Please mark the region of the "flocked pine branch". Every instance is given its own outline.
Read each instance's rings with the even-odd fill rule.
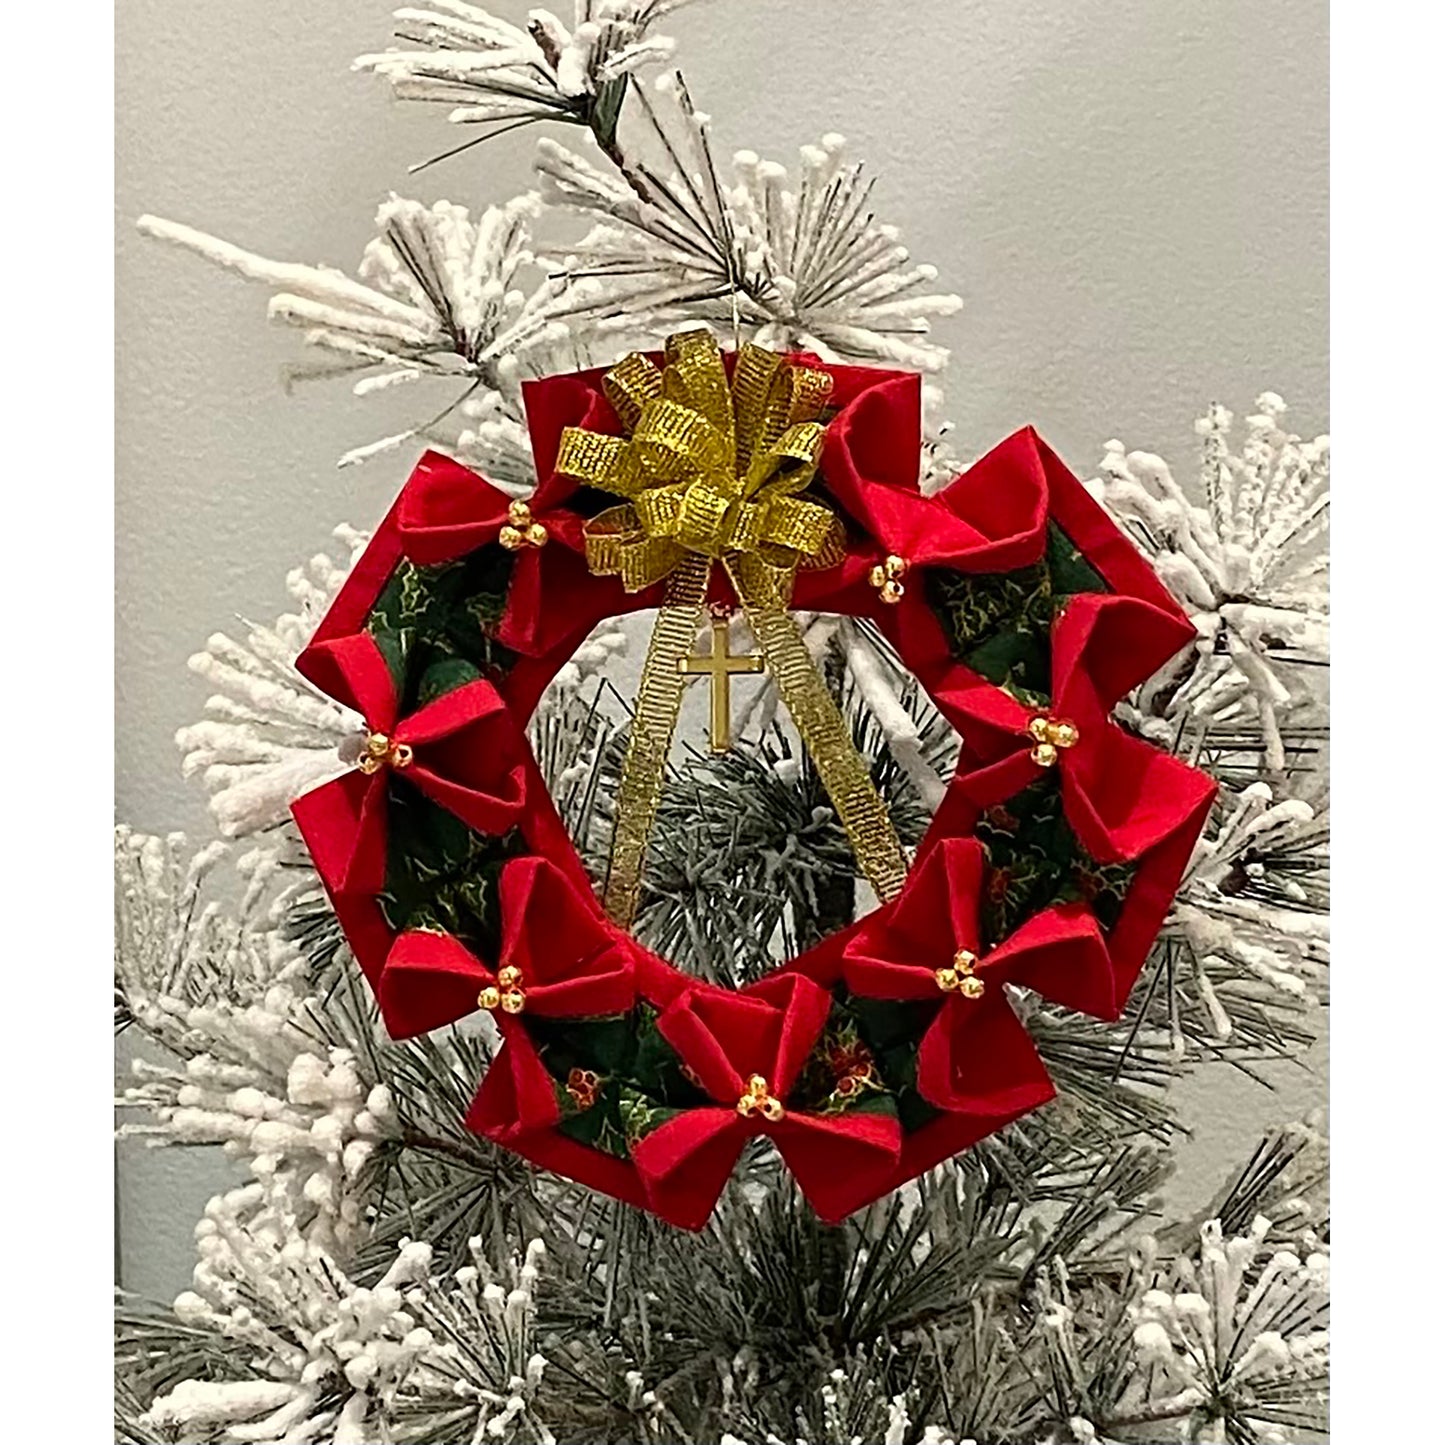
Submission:
[[[1147,736],[1170,746],[1181,730],[1243,720],[1261,730],[1267,771],[1277,780],[1286,768],[1285,721],[1319,697],[1310,669],[1328,663],[1328,554],[1322,550],[1329,509],[1329,437],[1306,442],[1282,428],[1285,403],[1269,391],[1259,397],[1238,453],[1231,448],[1232,413],[1217,404],[1196,424],[1204,446],[1199,492],[1186,492],[1163,459],[1110,442],[1091,488],[1143,551],[1197,625],[1199,644],[1137,693],[1137,723]]]
[[[746,329],[751,340],[780,349],[808,349],[829,360],[867,360],[931,371],[946,365],[947,351],[928,339],[931,319],[955,313],[959,297],[932,291],[938,273],[932,266],[912,264],[896,228],[879,222],[871,206],[872,186],[859,163],[845,163],[843,138],[831,134],[802,150],[800,176],[791,188],[785,168],[745,151],[734,156],[731,184],[716,169],[707,116],[696,109],[680,74],[661,77],[658,100],[635,90],[647,141],[616,159],[614,175],[548,137],[539,142],[537,164],[545,200],[580,212],[593,225],[580,242],[547,251],[568,288],[550,309],[595,323],[628,313],[659,335],[699,317],[726,329]]]
[[[1202,838],[1166,922],[1165,936],[1183,939],[1191,959],[1199,1001],[1215,1037],[1223,1042],[1233,1034],[1230,999],[1244,998],[1304,1007],[1321,1002],[1325,995],[1329,948],[1326,842],[1328,823],[1300,798],[1275,802],[1267,784],[1258,781],[1237,795],[1224,795],[1216,818]]]
[[[469,209],[442,200],[431,206],[392,195],[376,212],[377,235],[366,246],[355,278],[330,266],[273,261],[192,228],[148,215],[137,223],[144,234],[176,244],[276,290],[268,307],[271,318],[302,329],[305,342],[330,358],[317,375],[356,375],[353,389],[360,395],[428,379],[451,385],[448,401],[410,429],[355,448],[340,459],[343,466],[414,441],[428,441],[483,469],[498,485],[524,491],[534,479],[520,396],[521,379],[588,363],[561,320],[547,320],[546,303],[557,288],[547,280],[536,282],[530,225],[538,210],[537,198],[529,193],[473,217]]]
[[[355,561],[371,538],[344,524],[334,532],[348,554],[342,563],[324,551],[289,573],[285,582],[297,611],[280,614],[271,624],[247,624],[243,642],[217,632],[189,662],[190,669],[217,690],[205,702],[205,719],[180,729],[176,737],[186,777],[199,774],[211,794],[210,807],[222,836],[242,837],[287,821],[290,801],[333,777],[359,757],[365,729],[360,716],[320,692],[296,671],[295,662],[334,600]]]
[[[543,120],[590,126],[605,142],[612,140],[629,76],[674,54],[673,40],[649,32],[652,25],[691,0],[576,0],[571,27],[547,9],[532,9],[524,29],[462,0],[432,0],[395,11],[397,44],[382,52],[359,57],[352,67],[385,77],[397,98],[446,106],[452,124],[492,128],[457,149],[464,149],[505,130]]]

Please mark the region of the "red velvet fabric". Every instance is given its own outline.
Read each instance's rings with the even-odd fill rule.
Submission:
[[[576,484],[554,473],[546,476],[528,501],[532,520],[546,529],[548,540],[542,547],[525,545],[513,552],[507,605],[496,633],[499,643],[531,657],[549,653],[575,629],[572,608],[555,606],[553,599],[567,596],[589,613],[606,606],[614,590],[607,580],[591,576],[583,557],[583,518],[568,506]],[[456,560],[481,546],[496,543],[513,499],[451,458],[430,451],[422,457],[402,495],[397,517],[398,540],[405,556],[418,565],[431,566]],[[572,393],[570,389],[545,407],[550,415],[559,411],[558,403]],[[596,409],[580,412],[575,422],[557,424],[582,424]]]
[[[607,922],[591,893],[578,890],[566,875],[545,859],[528,857],[512,860],[502,869],[498,886],[501,920],[501,943],[495,967],[486,964],[450,935],[417,931],[400,934],[390,951],[376,991],[383,1018],[393,1037],[404,1038],[455,1022],[478,1010],[481,989],[496,985],[502,968],[519,969],[525,1008],[517,1015],[498,1009],[492,1016],[505,1043],[486,1075],[473,1114],[477,1127],[499,1141],[554,1124],[559,1116],[554,1087],[525,1027],[525,1017],[586,1018],[625,1014],[635,1003],[631,941]]]
[[[365,624],[399,561],[430,568],[494,543],[508,511],[506,495],[452,460],[428,452],[363,554],[297,667],[321,689],[361,712],[370,728],[414,747],[414,761],[398,775],[483,834],[519,827],[528,855],[505,863],[499,881],[501,944],[496,962],[479,959],[454,937],[413,931],[394,938],[377,899],[384,880],[388,771],[345,776],[298,800],[293,809],[347,937],[375,989],[387,1027],[399,1038],[464,1018],[503,966],[521,968],[527,998],[523,1013],[495,1015],[505,1043],[467,1115],[468,1126],[535,1162],[693,1229],[704,1223],[748,1138],[769,1136],[820,1216],[835,1221],[1048,1100],[1054,1088],[1002,985],[1007,981],[1100,1017],[1116,1017],[1166,911],[1214,793],[1204,775],[1125,733],[1109,716],[1119,698],[1195,637],[1192,628],[1147,563],[1031,428],[1015,433],[932,498],[918,493],[919,379],[902,373],[829,365],[834,409],[814,490],[835,505],[848,530],[847,555],[833,567],[798,573],[794,605],[870,619],[964,737],[957,772],[900,897],[739,994],[698,984],[606,921],[522,732],[545,686],[599,620],[658,603],[660,589],[627,595],[616,578],[592,578],[581,556],[583,517],[600,503],[554,472],[560,434],[569,424],[615,434],[621,429],[602,391],[603,369],[524,384],[539,485],[528,506],[549,533],[546,547],[517,549],[498,639],[521,656],[509,667],[399,719],[391,678]],[[934,975],[962,947],[979,954],[978,901],[985,860],[972,836],[985,809],[1005,802],[1044,771],[1029,759],[1031,710],[956,662],[927,598],[926,569],[1002,573],[1040,560],[1052,519],[1105,580],[1110,594],[1074,596],[1054,625],[1051,716],[1075,722],[1081,737],[1054,765],[1066,815],[1084,848],[1100,863],[1127,861],[1135,870],[1120,915],[1106,934],[1083,903],[1042,910],[978,960],[981,998],[941,993]],[[658,1028],[712,1102],[671,1118],[636,1142],[628,1160],[578,1142],[558,1129],[557,1087],[527,1033],[527,1019],[623,1015],[640,1000],[659,1010]],[[840,985],[857,996],[940,1001],[918,1049],[918,1090],[940,1115],[905,1135],[893,1115],[861,1107],[821,1116],[786,1104]],[[888,554],[907,560],[902,603],[885,605],[868,574]],[[785,1106],[776,1122],[736,1108],[755,1073]],[[713,600],[734,600],[719,568]]]
[[[746,1141],[761,1134],[772,1141],[816,1212],[826,1221],[837,1221],[877,1195],[879,1185],[897,1169],[902,1135],[896,1117],[854,1110],[826,1116],[788,1108],[785,1103],[828,1015],[832,1003],[828,992],[799,973],[775,975],[740,993],[698,986],[677,997],[659,1016],[658,1027],[715,1105],[685,1111],[642,1138],[632,1150],[651,1210],[684,1228],[700,1228],[710,1214]],[[782,1118],[771,1122],[758,1113],[742,1116],[737,1107],[754,1075],[765,1079],[770,1094],[786,1105]]]
[[[1056,764],[1067,819],[1091,857],[1103,863],[1132,862],[1177,829],[1215,789],[1205,774],[1125,732],[1111,720],[1111,709],[1128,688],[1167,661],[1194,632],[1188,622],[1134,597],[1088,593],[1072,598],[1054,624],[1052,699],[1045,716],[1074,723],[1079,733],[1076,745],[1059,751]],[[1030,724],[1040,713],[960,665],[950,670],[933,694],[941,711],[963,736],[968,762],[955,783],[979,806],[1004,801],[1050,770],[1031,759]]]
[[[524,744],[501,697],[491,683],[481,679],[459,687],[398,722],[394,688],[384,658],[368,633],[314,645],[310,650],[314,676],[326,692],[360,712],[369,728],[413,749],[413,761],[405,768],[382,767],[368,776],[355,770],[296,800],[292,810],[321,876],[333,895],[376,895],[385,883],[387,840],[387,793],[393,777],[399,777],[482,833],[503,834],[521,818],[526,802],[525,773],[521,760]]]
[[[1068,1007],[1109,1019],[1117,1013],[1112,965],[1096,920],[1082,904],[1055,906],[1035,915],[992,950],[983,952],[977,923],[985,866],[983,848],[972,839],[947,838],[932,848],[914,867],[901,897],[868,917],[844,950],[842,976],[851,992],[864,997],[937,1001],[941,1004],[920,1045],[916,1087],[928,1103],[947,1111],[1010,1116],[1020,1102],[1016,1089],[1031,1094],[1042,1066],[1002,987],[1006,982],[1024,986]],[[940,990],[935,971],[951,967],[958,949],[976,955],[975,975],[984,986],[979,999]]]

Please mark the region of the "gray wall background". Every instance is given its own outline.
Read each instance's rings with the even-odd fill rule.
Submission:
[[[1086,476],[1111,436],[1170,457],[1181,477],[1194,472],[1193,417],[1215,398],[1241,412],[1267,387],[1291,401],[1294,430],[1327,429],[1327,3],[1319,0],[709,0],[664,21],[723,156],[745,145],[791,165],[798,146],[837,129],[877,175],[876,210],[966,303],[937,329],[954,353],[944,407],[966,455],[1030,421]],[[337,521],[372,524],[406,475],[404,454],[338,473],[333,461],[345,448],[411,422],[409,396],[352,399],[344,385],[312,384],[286,397],[278,373],[301,355],[299,336],[264,322],[265,291],[137,236],[132,223],[145,210],[187,222],[274,257],[353,267],[387,191],[480,206],[524,190],[535,132],[512,135],[410,178],[406,167],[462,139],[434,112],[392,104],[380,80],[348,73],[350,58],[388,43],[387,0],[260,0],[216,6],[121,0],[116,23],[117,447],[117,817],[141,829],[209,834],[202,790],[181,780],[172,734],[197,717],[207,689],[184,662],[210,632],[283,609],[285,571],[324,546]],[[167,1299],[187,1282],[194,1219],[223,1174],[218,1158],[120,1148],[119,1246],[125,1285]],[[1194,1133],[1174,1189],[1182,1200],[1206,1193],[1252,1134],[1323,1099],[1322,1048],[1312,1070],[1272,1070],[1272,1093],[1220,1068],[1188,1082],[1185,1115]],[[495,0],[497,9],[518,20],[523,0]]]

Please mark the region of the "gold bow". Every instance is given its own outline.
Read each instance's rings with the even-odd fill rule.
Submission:
[[[685,680],[679,666],[692,645],[715,560],[726,569],[767,665],[835,806],[865,875],[885,902],[900,891],[906,868],[900,845],[862,759],[787,609],[797,568],[834,565],[843,555],[843,531],[835,515],[820,502],[800,495],[814,477],[826,427],[818,419],[831,388],[831,377],[748,344],[739,352],[730,385],[717,344],[709,332],[689,331],[668,338],[664,371],[640,354],[632,354],[607,373],[602,385],[628,435],[609,436],[568,427],[560,440],[556,471],[625,500],[588,521],[584,532],[587,563],[594,574],[619,576],[626,591],[638,591],[666,578],[666,594],[650,643],[619,788],[606,895],[607,912],[622,926],[630,924],[639,901],[643,860],[654,822]]]

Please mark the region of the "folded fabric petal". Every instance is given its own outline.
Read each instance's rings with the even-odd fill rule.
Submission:
[[[448,1025],[477,1011],[480,989],[495,982],[495,973],[452,935],[432,932],[410,931],[400,934],[391,945],[377,990],[378,1005],[391,1038],[403,1039]]]
[[[1119,1010],[1112,964],[1097,919],[1083,903],[1067,903],[1044,909],[1030,917],[980,960],[976,972],[987,982],[997,978],[1027,988],[1064,1007],[1104,1019],[1116,1018]]]
[[[1054,704],[1061,713],[1077,712],[1087,715],[1105,715],[1134,687],[1149,678],[1182,649],[1195,643],[1196,628],[1174,605],[1167,609],[1135,596],[1094,593],[1073,596],[1055,621],[1052,639]]]
[[[753,1075],[763,1076],[778,1099],[787,1096],[827,1017],[832,1004],[827,991],[800,974],[776,974],[740,992],[705,986],[695,987],[677,998],[659,1015],[657,1028],[697,1076],[702,1088],[717,1101],[735,1107]]]
[[[1042,465],[1025,432],[1009,439],[945,489],[929,498],[919,493],[917,464],[920,426],[920,379],[915,375],[883,373],[845,405],[829,428],[820,469],[828,489],[868,532],[879,554],[895,554],[912,567],[942,565],[985,571],[1010,570],[1038,560],[1045,546],[1047,495]]]
[[[813,1209],[825,1223],[834,1225],[878,1196],[899,1162],[903,1134],[896,1114],[852,1110],[826,1116],[790,1110],[781,1121],[769,1128],[777,1148]]]
[[[504,1145],[554,1126],[562,1116],[554,1084],[523,1026],[505,1017],[498,1024],[505,1043],[489,1066],[467,1116],[468,1127]]]
[[[994,990],[985,994],[976,1009],[945,1008],[924,1036],[918,1056],[917,1087],[922,1097],[939,1109],[980,1117],[1013,1117],[1025,1100],[1035,1099],[1040,1081],[1048,1076],[1030,1036],[1001,991]]]
[[[687,1110],[659,1126],[632,1147],[652,1209],[687,1228],[700,1228],[710,1213],[746,1140],[760,1133],[772,1138],[811,1202],[824,1218],[835,1219],[861,1204],[896,1165],[902,1137],[896,1117],[859,1112],[825,1116],[790,1109],[784,1103],[832,1008],[828,992],[797,973],[772,976],[742,993],[700,987],[676,999],[658,1017],[658,1028],[718,1107]]]
[[[649,1208],[678,1227],[698,1231],[708,1220],[748,1139],[756,1132],[751,1122],[729,1109],[704,1107],[684,1110],[630,1146],[632,1157],[642,1182]]]
[[[419,461],[401,495],[398,514],[399,531],[407,558],[420,565],[429,566],[451,561],[483,545],[496,542],[502,526],[507,523],[510,497],[455,460],[430,450]]]
[[[546,1017],[594,1017],[626,1012],[636,1001],[631,938],[609,922],[591,892],[580,888],[554,864],[545,858],[528,857],[512,860],[501,871],[499,886],[502,923],[498,970],[510,966],[520,971],[527,1011]]]
[[[303,655],[308,664],[306,674],[324,693],[361,714],[369,728],[389,733],[396,721],[397,703],[395,683],[385,658],[369,632],[359,632],[312,643]]]
[[[1095,743],[1061,771],[1066,816],[1085,849],[1100,862],[1134,861],[1184,826],[1216,794],[1217,786],[1207,774],[1112,725],[1101,730]]]
[[[393,777],[400,778],[480,832],[501,835],[520,819],[527,799],[522,739],[503,701],[491,683],[480,679],[456,688],[397,723],[395,691],[384,658],[369,633],[321,643],[312,648],[314,673],[335,697],[362,712],[369,730],[368,749],[356,760],[359,768],[296,800],[291,809],[324,882],[333,894],[377,894],[383,889],[386,870],[388,793]]]
[[[535,856],[513,859],[501,871],[498,888],[501,917],[501,943],[495,967],[483,962],[451,935],[417,931],[401,934],[390,950],[378,989],[378,1002],[391,1036],[402,1039],[455,1021],[488,1006],[505,1036],[512,1037],[527,1015],[554,1018],[600,1017],[628,1012],[636,999],[630,941],[607,923],[590,894],[585,895],[552,862]],[[488,989],[497,995],[494,1003],[484,1004],[480,997]]]
[[[999,1091],[989,1097],[986,1108],[979,1112],[945,1111],[905,1137],[898,1168],[886,1184],[884,1192],[894,1190],[1051,1100],[1057,1092],[1041,1059],[1034,1055],[1031,1076],[1022,1072],[1010,1082],[1000,1081]]]
[[[375,778],[353,770],[292,801],[291,812],[323,883],[334,897],[370,897],[380,893],[385,885],[387,800],[384,786]]]

